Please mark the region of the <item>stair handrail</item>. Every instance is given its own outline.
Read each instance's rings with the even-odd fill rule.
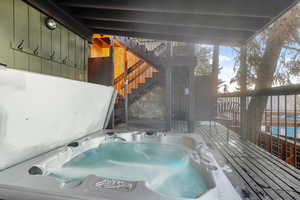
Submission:
[[[139,57],[143,59],[151,65],[157,68],[161,65],[159,65],[159,60],[155,59],[157,56],[154,55],[152,51],[147,50],[146,48],[141,46],[137,41],[133,41],[133,40],[127,37],[115,36],[112,37],[117,40],[128,48],[133,52],[139,56]]]
[[[166,47],[166,43],[164,42],[162,42],[162,43],[153,49],[152,51],[155,56],[160,56],[161,54],[161,52],[160,52],[159,51],[164,47]],[[157,50],[159,53],[157,54],[156,55]]]
[[[132,73],[134,71],[143,64],[145,63],[145,61],[141,59],[140,58],[137,62],[130,67],[128,68],[127,73],[128,74]],[[121,81],[122,80],[124,80],[125,76],[125,72],[123,72],[123,73],[119,75],[119,76],[115,78],[114,82],[115,84]]]
[[[133,81],[137,79],[150,68],[152,67],[148,65],[142,70],[142,71],[137,74],[136,73],[136,77],[135,75],[131,80],[128,80],[128,84],[132,83]],[[125,88],[125,86],[124,84],[121,88],[121,89]]]
[[[135,40],[131,40],[128,38],[116,36],[114,36],[115,39],[120,41],[120,42],[128,44],[128,43],[133,43],[135,42],[134,46],[139,46],[139,42]],[[129,67],[127,72],[128,74],[132,72],[137,68],[143,64],[144,63],[139,64],[140,61],[143,60],[142,62],[146,62],[143,59],[138,60],[133,66]],[[158,56],[162,53],[160,53],[157,55],[158,54],[154,53],[160,50],[164,47],[166,47],[164,40],[161,44],[156,47],[151,51],[148,52],[151,52],[153,55]],[[124,72],[121,74],[116,78],[115,77],[114,83],[116,84],[121,81],[124,80],[125,76],[125,72]],[[130,46],[132,44],[128,45]]]

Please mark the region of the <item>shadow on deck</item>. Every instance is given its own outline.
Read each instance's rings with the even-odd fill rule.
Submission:
[[[226,164],[230,166],[243,186],[242,193],[245,199],[254,199],[263,200],[267,199],[274,200],[300,200],[300,170],[293,167],[264,150],[253,144],[248,142],[242,141],[236,133],[232,131],[229,131],[229,137],[227,137],[227,131],[225,127],[220,125],[210,127],[207,125],[197,125],[194,132],[199,132],[203,137],[214,154],[219,154],[215,157],[221,157],[225,160]]]

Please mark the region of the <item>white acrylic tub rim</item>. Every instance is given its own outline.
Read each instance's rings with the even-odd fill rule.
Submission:
[[[63,147],[61,151],[50,157],[42,160],[35,164],[29,171],[33,169],[38,169],[42,171],[32,175],[41,175],[46,176],[49,174],[47,169],[52,168],[59,168],[76,156],[93,148],[97,148],[103,144],[119,141],[124,138],[127,141],[132,141],[152,143],[159,143],[179,146],[189,151],[191,162],[196,165],[203,173],[202,173],[205,177],[204,179],[208,188],[208,190],[201,194],[195,199],[200,199],[216,187],[215,181],[212,175],[212,171],[207,167],[200,162],[201,155],[199,155],[201,151],[197,151],[195,139],[188,136],[178,135],[170,135],[163,133],[157,133],[152,136],[147,136],[145,132],[133,131],[135,132],[129,132],[115,133],[111,136],[107,135],[94,135],[85,137],[74,141]],[[51,178],[57,179],[61,182],[64,182],[58,178],[52,177],[48,177]],[[176,198],[179,199],[187,199],[185,198]]]

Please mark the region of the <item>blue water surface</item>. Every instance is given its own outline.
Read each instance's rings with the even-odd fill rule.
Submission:
[[[287,115],[286,118],[289,119],[295,119],[295,116],[293,115]],[[296,116],[296,120],[300,120],[300,116]],[[284,116],[283,117],[284,119]]]
[[[285,136],[285,133],[287,136],[288,137],[294,137],[295,135],[295,131],[296,131],[296,133],[300,132],[300,127],[296,127],[296,130],[294,126],[287,126],[285,130],[285,126],[276,126],[276,120],[274,123],[275,126],[272,126],[271,129],[272,135],[278,135],[280,131],[281,134],[279,135]],[[288,120],[293,120],[295,119],[295,115],[287,115],[286,118]],[[285,119],[285,118],[284,114],[283,116],[280,116],[280,119]],[[300,120],[300,116],[296,116],[296,120]],[[286,133],[285,132],[286,130]]]
[[[189,159],[188,154],[185,150],[173,145],[169,145],[150,143],[132,143],[117,142],[103,145],[99,148],[95,148],[85,152],[75,157],[71,160],[63,165],[63,167],[58,169],[50,169],[51,175],[62,179],[66,182],[80,180],[89,175],[95,175],[101,177],[132,181],[145,181],[147,186],[152,190],[167,196],[187,198],[195,198],[207,190],[205,181],[200,171],[195,163]]]
[[[285,127],[283,126],[272,126],[272,135],[279,135],[277,134],[281,131],[279,130],[282,130],[280,135],[285,136]],[[295,133],[294,135],[295,128],[294,126],[290,127],[292,126],[287,126],[289,127],[286,127],[287,132],[286,133],[287,137],[294,137]],[[300,132],[300,127],[296,127],[296,133]]]

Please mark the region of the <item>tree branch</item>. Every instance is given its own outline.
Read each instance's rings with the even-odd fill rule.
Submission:
[[[284,46],[284,48],[291,50],[293,50],[299,52],[300,52],[300,49],[298,48],[293,47],[289,46]]]

